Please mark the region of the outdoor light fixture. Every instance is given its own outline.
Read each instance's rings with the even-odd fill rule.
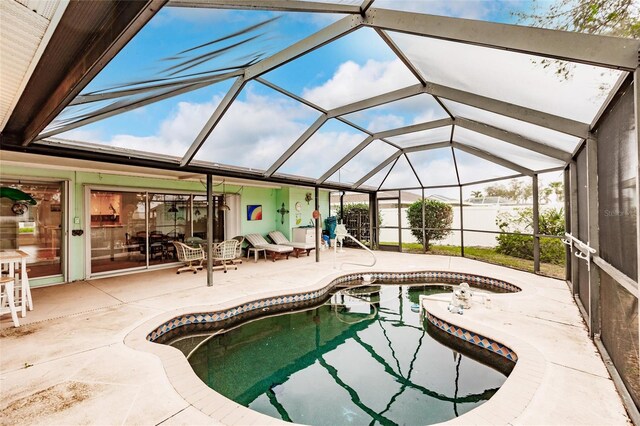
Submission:
[[[222,182],[223,187],[222,196],[222,202],[219,206],[218,209],[222,211],[230,211],[231,209],[226,203],[225,183],[224,179]]]

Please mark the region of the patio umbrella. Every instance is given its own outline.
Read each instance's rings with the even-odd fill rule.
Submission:
[[[0,198],[8,198],[12,200],[12,201],[24,203],[32,205],[36,205],[37,203],[35,199],[30,195],[18,189],[9,187],[0,187]]]

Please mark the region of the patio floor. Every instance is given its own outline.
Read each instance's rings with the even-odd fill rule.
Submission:
[[[12,328],[9,316],[3,316],[0,323],[0,411],[0,424],[213,424],[258,424],[244,411],[228,416],[207,416],[190,404],[173,388],[158,356],[130,349],[123,342],[125,336],[142,324],[159,315],[177,308],[206,304],[231,307],[237,299],[256,298],[267,293],[308,288],[337,271],[333,268],[333,253],[322,252],[322,262],[314,263],[314,256],[271,262],[249,260],[228,273],[214,272],[215,287],[206,287],[206,273],[176,275],[173,269],[79,282],[33,290],[35,309],[24,318],[20,328]],[[471,309],[465,316],[525,341],[538,351],[545,369],[536,380],[536,392],[528,396],[526,408],[512,414],[509,421],[519,424],[628,424],[629,420],[612,382],[564,282],[463,258],[377,252],[378,262],[375,269],[381,271],[412,270],[433,270],[466,272],[497,277],[529,290],[524,294],[495,297],[492,312]],[[369,261],[367,253],[359,250],[347,250],[339,260]],[[367,268],[344,266],[343,271],[348,272]],[[485,419],[487,423],[501,423],[501,418]]]

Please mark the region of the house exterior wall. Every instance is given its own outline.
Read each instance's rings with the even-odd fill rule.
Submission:
[[[0,162],[0,178],[13,180],[20,179],[34,181],[43,180],[66,181],[68,186],[67,200],[63,209],[63,228],[67,231],[64,239],[67,249],[65,254],[68,264],[66,280],[58,277],[35,278],[30,281],[33,287],[55,284],[85,279],[88,276],[86,250],[90,233],[90,224],[86,223],[86,188],[136,189],[163,192],[186,192],[204,195],[207,191],[201,182],[193,181],[86,171],[78,171],[56,168],[49,168],[44,165],[23,164]],[[313,200],[308,206],[303,195],[314,190],[310,188],[270,188],[226,185],[225,189],[226,193],[240,193],[240,219],[242,234],[257,233],[264,235],[275,229],[279,229],[289,238],[291,233],[291,228],[295,226],[295,202],[299,200],[302,204],[302,224],[307,224],[313,210]],[[247,221],[247,205],[262,204],[262,221]],[[321,211],[328,213],[328,192],[321,191]],[[281,225],[281,216],[277,211],[283,202],[290,213],[285,216],[285,223]],[[84,230],[83,236],[72,236],[71,230]],[[222,187],[216,186],[214,192],[221,192]]]

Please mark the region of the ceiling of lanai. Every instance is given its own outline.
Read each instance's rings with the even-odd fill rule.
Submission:
[[[638,41],[496,23],[493,15],[473,20],[424,13],[432,10],[413,10],[418,2],[381,0],[343,2],[174,0],[169,2],[149,1],[135,11],[114,4],[99,11],[82,10],[87,19],[110,24],[110,30],[98,34],[112,42],[101,41],[79,27],[76,34],[97,51],[83,62],[72,62],[74,43],[82,44],[67,33],[67,74],[58,73],[67,83],[40,82],[41,87],[52,92],[37,110],[38,93],[27,84],[13,111],[5,112],[2,148],[173,169],[365,191],[462,185],[503,177],[530,175],[564,168],[596,122],[611,96],[637,66]],[[67,13],[81,15],[78,5],[69,2]],[[53,33],[48,49],[62,43]],[[70,25],[63,14],[57,27]],[[32,79],[43,74],[36,66]],[[55,60],[44,51],[43,61]],[[569,69],[568,77],[557,72]]]

